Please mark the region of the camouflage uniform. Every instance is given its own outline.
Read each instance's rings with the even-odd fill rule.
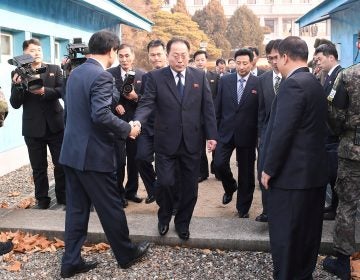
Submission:
[[[2,127],[5,119],[8,113],[8,106],[4,95],[0,86],[0,127]]]
[[[335,222],[334,235],[334,250],[345,255],[350,255],[355,252],[355,224],[357,207],[360,197],[360,145],[354,144],[356,126],[360,129],[360,63],[347,68],[340,73],[335,81],[333,89],[328,98],[330,103],[329,122],[335,133],[341,137],[338,153],[339,160],[338,173],[338,177],[335,188],[339,198],[339,203]]]

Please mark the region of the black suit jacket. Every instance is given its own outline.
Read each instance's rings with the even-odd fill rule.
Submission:
[[[260,89],[259,82],[259,78],[250,74],[245,86],[243,95],[238,105],[236,100],[237,84],[237,73],[232,73],[220,78],[217,97],[215,101],[216,116],[218,125],[219,141],[227,144],[234,137],[236,145],[240,147],[255,147],[257,142],[258,105],[258,97]]]
[[[135,70],[134,89],[135,91],[138,96],[138,100],[136,101],[126,99],[123,95],[120,94],[119,100],[117,104],[115,105],[119,104],[123,105],[123,106],[125,110],[125,114],[118,117],[128,122],[132,120],[139,101],[141,97],[140,91],[142,82],[142,76],[146,73],[138,69]],[[111,73],[115,79],[115,86],[117,89],[119,93],[121,93],[123,82],[121,74],[121,65],[114,67],[108,69],[107,71]]]
[[[210,71],[206,71],[206,77],[209,83],[211,92],[213,99],[215,99],[217,94],[218,83],[219,77],[220,79],[219,75],[215,72]]]
[[[87,61],[74,69],[69,77],[66,88],[67,96],[67,120],[60,159],[60,163],[78,170],[85,171],[113,172],[116,166],[115,149],[115,139],[126,139],[131,129],[130,125],[113,114],[110,109],[113,97],[113,78],[111,74],[104,70],[100,63],[90,57]]]
[[[329,95],[332,89],[332,88],[337,76],[339,73],[343,68],[339,65],[333,70],[333,71],[327,80],[326,78],[323,86],[325,91],[325,92],[327,96]]]
[[[265,125],[266,121],[268,118],[271,110],[271,106],[275,96],[274,88],[273,83],[273,71],[267,71],[259,77],[259,82],[261,90],[259,93],[259,103],[258,120],[258,124],[259,136],[261,136],[263,132],[263,128]]]
[[[206,78],[204,71],[190,67],[186,69],[184,94],[182,100],[178,93],[174,77],[169,67],[160,69],[149,72],[145,86],[145,93],[137,108],[134,119],[138,120],[142,123],[146,123],[150,114],[155,111],[154,136],[154,151],[166,155],[172,155],[176,153],[183,138],[187,150],[191,153],[200,153],[202,130],[202,124],[204,125],[205,135],[206,139],[217,139],[217,134],[215,114],[209,84]]]
[[[309,71],[307,67],[298,69],[283,81],[280,87],[279,92],[274,100],[266,132],[264,146],[264,172],[271,176],[270,183],[270,187],[274,188],[291,189],[305,189],[317,187],[324,187],[327,183],[328,179],[327,174],[327,157],[325,149],[326,126],[327,112],[327,102],[325,93],[321,85]]]
[[[64,128],[64,117],[63,108],[60,103],[59,100],[62,94],[62,73],[60,67],[56,65],[44,64],[47,68],[45,73],[40,74],[40,77],[43,81],[45,91],[45,95],[36,95],[25,90],[24,87],[12,84],[10,102],[13,108],[17,109],[23,106],[23,114],[22,135],[28,137],[42,137],[45,135],[47,126],[52,133],[56,133],[62,131]],[[13,71],[10,76],[13,77],[14,73]]]

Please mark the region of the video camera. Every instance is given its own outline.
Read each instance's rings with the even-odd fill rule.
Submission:
[[[121,94],[125,96],[128,96],[134,88],[135,72],[133,71],[128,71],[128,73],[127,73],[122,86]]]
[[[22,84],[25,86],[26,90],[30,91],[39,89],[43,87],[43,80],[36,75],[38,75],[45,72],[46,71],[46,67],[42,67],[35,69],[32,68],[32,63],[34,62],[34,58],[30,55],[28,54],[24,54],[26,55],[20,55],[8,60],[8,63],[17,67],[14,71],[20,76],[22,80]]]
[[[61,66],[64,71],[64,77],[66,78],[70,73],[73,69],[85,62],[87,58],[85,57],[78,57],[79,53],[80,54],[84,56],[89,53],[89,50],[88,45],[82,42],[82,38],[74,38],[72,44],[68,44],[67,46],[68,54],[65,56],[68,58],[68,62]]]

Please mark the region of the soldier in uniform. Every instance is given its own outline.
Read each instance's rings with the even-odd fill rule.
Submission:
[[[336,80],[332,91],[328,97],[330,103],[329,122],[331,127],[336,134],[340,136],[340,142],[338,152],[339,163],[338,164],[338,177],[336,183],[335,190],[338,196],[339,200],[334,230],[334,249],[337,258],[327,257],[322,264],[325,270],[336,275],[341,279],[350,279],[350,257],[355,251],[355,224],[357,208],[357,204],[360,198],[360,63],[347,68],[340,73]]]

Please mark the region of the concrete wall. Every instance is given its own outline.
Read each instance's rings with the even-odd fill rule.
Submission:
[[[355,63],[355,58],[357,51],[355,44],[357,39],[357,35],[360,30],[360,19],[359,15],[360,9],[360,0],[351,4],[350,8],[337,12],[331,15],[331,40],[335,43],[340,44],[340,62],[343,67],[349,66]],[[359,55],[356,62],[360,62],[360,53]]]

